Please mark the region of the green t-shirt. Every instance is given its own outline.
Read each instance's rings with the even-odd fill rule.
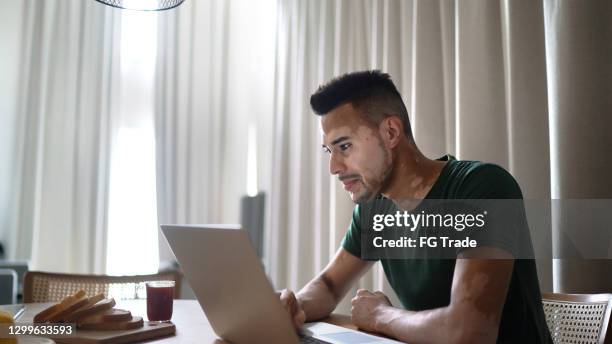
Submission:
[[[516,259],[506,300],[502,314],[497,343],[515,343],[519,342],[540,343],[552,343],[543,310],[539,285],[534,259]],[[444,307],[449,305],[455,263],[455,259],[380,259],[388,280],[405,309],[415,311]],[[450,154],[438,160],[448,161],[425,199],[523,199],[520,188],[512,176],[502,168],[496,165],[474,161],[457,161]],[[368,204],[362,204],[355,207],[351,224],[341,244],[343,248],[356,257],[362,257],[360,214]]]

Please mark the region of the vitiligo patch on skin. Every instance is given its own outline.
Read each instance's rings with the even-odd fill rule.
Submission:
[[[424,181],[424,178],[420,177],[416,177],[411,180],[411,184],[410,182],[411,187],[416,188],[418,186],[422,185]]]
[[[472,304],[475,311],[474,316],[479,317],[479,320],[485,321],[496,328],[501,318],[501,312],[497,311],[499,307],[498,303],[506,297],[500,298],[499,292],[503,291],[503,286],[508,283],[499,279],[507,273],[502,265],[513,264],[503,260],[498,260],[493,263],[500,265],[498,270],[496,267],[493,272],[489,267],[489,273],[479,271],[479,269],[470,269],[466,272],[458,291],[460,294],[461,298],[458,302]],[[482,264],[492,264],[490,260],[483,260]],[[472,263],[479,264],[478,260],[472,260]]]

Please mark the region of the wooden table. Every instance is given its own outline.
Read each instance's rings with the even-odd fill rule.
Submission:
[[[176,335],[149,341],[146,343],[180,343],[184,344],[195,343],[210,344],[208,343],[221,344],[228,344],[216,336],[199,304],[196,300],[174,300],[174,306],[172,320],[176,327]],[[117,308],[130,310],[133,315],[137,316],[141,316],[146,320],[146,300],[129,300],[127,301],[117,301]],[[25,312],[19,317],[17,323],[31,323],[34,315],[51,304],[49,303],[35,303],[31,304],[25,304],[26,308]],[[334,314],[323,321],[333,324],[353,329],[357,327],[351,323],[349,316]]]

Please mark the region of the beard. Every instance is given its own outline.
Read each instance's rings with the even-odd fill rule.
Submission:
[[[377,193],[372,190],[366,186],[362,182],[364,190],[356,199],[352,199],[355,204],[363,204],[368,202],[372,200],[376,197]]]
[[[361,204],[369,202],[376,198],[385,188],[389,181],[393,168],[393,164],[389,156],[389,152],[381,145],[381,152],[383,156],[383,163],[379,171],[371,178],[366,179],[360,174],[353,174],[340,177],[340,180],[359,177],[359,182],[361,185],[361,189],[358,194],[354,193],[352,199],[354,203]]]

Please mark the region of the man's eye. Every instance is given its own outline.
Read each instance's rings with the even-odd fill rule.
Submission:
[[[347,149],[352,146],[351,145],[350,143],[345,143],[340,145],[339,146],[342,151],[348,150]]]
[[[324,153],[331,154],[331,150],[329,148],[325,147],[323,147],[323,149]]]

